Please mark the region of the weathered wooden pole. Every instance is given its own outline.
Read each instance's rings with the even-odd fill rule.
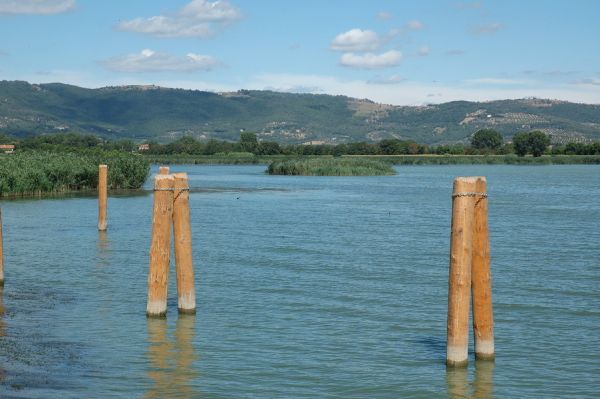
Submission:
[[[108,169],[107,165],[99,165],[98,184],[98,204],[99,208],[98,217],[98,230],[103,231],[107,229],[107,173]]]
[[[192,242],[190,222],[188,177],[186,173],[174,173],[174,187],[173,226],[175,246],[176,269],[178,298],[178,307],[179,313],[196,313],[196,307],[193,266],[192,257]]]
[[[492,296],[490,262],[490,247],[489,243],[487,186],[485,177],[477,177],[475,192],[479,194],[475,198],[474,213],[473,251],[472,256],[472,284],[473,306],[473,320],[475,351],[475,358],[493,360],[495,356],[494,349],[493,318]]]
[[[150,252],[150,262],[148,280],[148,296],[147,309],[146,313],[148,317],[162,317],[166,316],[167,304],[167,289],[170,254],[171,231],[173,208],[173,196],[174,178],[170,175],[155,175],[152,229],[152,238]]]
[[[170,171],[170,170],[169,166],[161,166],[160,165],[158,174],[163,175],[168,175]]]
[[[472,241],[473,233],[474,209],[476,178],[472,177],[457,177],[454,181],[452,199],[453,197],[452,211],[450,257],[449,274],[447,332],[447,348],[446,365],[451,366],[466,366],[468,362],[468,326],[471,286]]]
[[[2,225],[2,213],[0,208],[0,286],[4,286],[4,265],[3,250],[3,246]]]

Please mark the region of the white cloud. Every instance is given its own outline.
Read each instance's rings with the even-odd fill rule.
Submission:
[[[404,82],[406,79],[402,77],[399,75],[395,74],[387,77],[381,76],[376,76],[373,78],[367,81],[368,84],[387,85],[392,84],[396,84]]]
[[[472,33],[476,35],[489,35],[494,34],[503,29],[504,29],[504,25],[499,23],[489,23],[491,24],[487,24],[479,25],[477,26],[472,29]]]
[[[332,42],[330,47],[332,50],[349,52],[354,51],[375,51],[380,47],[381,41],[377,34],[370,30],[363,30],[355,28],[336,36]]]
[[[58,14],[73,9],[75,5],[75,0],[0,0],[0,14]]]
[[[211,56],[189,53],[183,57],[179,57],[164,53],[159,53],[149,49],[145,49],[138,53],[113,57],[101,63],[108,69],[120,72],[189,72],[202,70],[207,71],[220,66],[220,62]]]
[[[367,53],[363,54],[347,53],[343,54],[340,59],[341,65],[354,68],[367,69],[374,69],[392,67],[398,65],[402,57],[401,51],[391,50],[381,54]]]
[[[420,47],[417,54],[420,56],[426,56],[430,54],[430,48],[427,46],[424,46]]]
[[[218,0],[214,2],[210,2],[205,0],[193,0],[181,9],[180,15],[190,17],[200,21],[213,22],[228,22],[236,20],[241,17],[241,13],[239,9],[231,5],[225,0]]]
[[[393,14],[383,11],[381,11],[376,14],[376,18],[379,20],[389,20],[393,18]]]
[[[409,30],[421,30],[424,28],[424,24],[420,21],[416,20],[412,20],[407,23],[405,27]]]
[[[470,84],[483,85],[525,85],[533,83],[529,80],[520,79],[500,78],[493,78],[488,77],[484,78],[480,78],[468,79],[464,82]]]
[[[448,56],[460,56],[465,54],[467,53],[463,50],[459,49],[450,49],[452,50],[447,50],[444,54]]]
[[[205,0],[193,0],[175,13],[168,15],[162,15],[145,18],[140,17],[127,21],[120,22],[115,28],[121,31],[129,31],[151,35],[164,38],[190,37],[207,38],[215,34],[215,27],[225,25],[241,18],[241,13],[239,9],[233,6],[226,0],[218,0],[214,2],[210,2]]]
[[[583,78],[585,79],[581,79],[574,81],[570,82],[570,84],[574,85],[587,86],[591,87],[596,86],[600,86],[600,79],[596,78]]]

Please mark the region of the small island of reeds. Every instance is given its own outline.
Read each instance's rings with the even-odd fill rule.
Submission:
[[[267,172],[272,175],[293,175],[316,176],[369,176],[394,175],[395,173],[391,163],[383,161],[369,159],[349,158],[321,158],[290,159],[272,162],[269,166]]]

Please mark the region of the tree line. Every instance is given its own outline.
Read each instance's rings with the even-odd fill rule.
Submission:
[[[350,155],[421,155],[425,154],[446,155],[498,155],[515,154],[519,156],[530,154],[536,157],[543,154],[562,155],[600,155],[600,141],[587,144],[574,142],[563,145],[555,145],[550,148],[550,136],[540,131],[524,132],[515,134],[510,142],[506,142],[500,133],[491,129],[480,129],[471,136],[469,144],[451,144],[430,146],[410,140],[384,139],[376,143],[360,142],[310,145],[298,144],[282,145],[273,141],[258,141],[256,134],[247,132],[241,133],[239,142],[232,142],[213,140],[206,142],[200,142],[191,137],[184,137],[167,144],[150,143],[148,153],[160,155],[179,154],[202,155],[209,155],[233,153],[251,153],[255,155],[329,155],[333,156]]]
[[[447,155],[498,155],[515,154],[519,156],[530,154],[536,157],[543,154],[562,155],[600,155],[600,141],[589,143],[570,142],[566,144],[550,146],[550,136],[540,131],[524,132],[515,134],[510,142],[505,141],[502,134],[492,129],[480,129],[472,135],[468,144],[461,143],[438,145],[424,145],[411,140],[385,139],[375,143],[363,142],[312,145],[296,144],[283,145],[273,141],[258,141],[256,133],[242,132],[238,142],[211,139],[203,142],[187,135],[169,143],[164,144],[153,141],[148,142],[149,148],[143,153],[158,155],[186,154],[193,155],[219,155],[241,153],[259,155],[328,155],[332,156],[351,155],[420,155],[424,154]],[[19,139],[0,135],[0,143],[15,143],[17,148],[25,150],[66,151],[85,149],[98,149],[114,151],[134,152],[138,150],[137,144],[130,140],[106,140],[96,136],[71,133],[43,135]]]

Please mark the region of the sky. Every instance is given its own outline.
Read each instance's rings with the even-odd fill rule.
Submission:
[[[23,80],[33,83],[61,82],[91,88],[115,85],[155,84],[160,86],[221,92],[243,89],[264,89],[288,92],[344,95],[397,105],[416,105],[461,100],[479,101],[531,97],[600,104],[600,0],[531,0],[471,1],[437,0],[408,1],[392,0],[114,0],[0,0],[0,80]]]

